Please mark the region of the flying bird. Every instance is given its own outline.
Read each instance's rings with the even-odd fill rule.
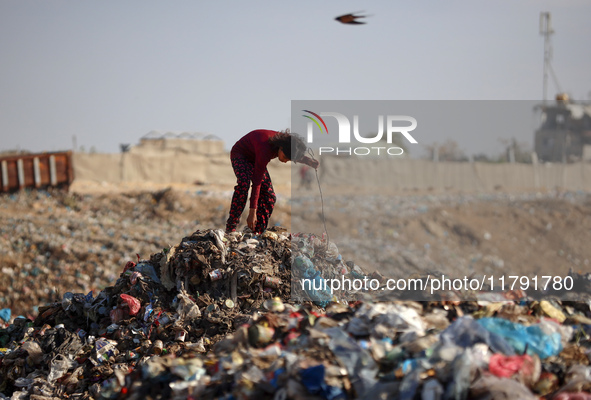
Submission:
[[[366,15],[355,15],[355,13],[351,13],[340,16],[339,16],[334,19],[344,24],[365,24],[365,22],[357,21],[358,18],[364,18],[368,16]]]

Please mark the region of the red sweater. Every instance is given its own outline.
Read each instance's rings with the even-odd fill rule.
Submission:
[[[269,130],[254,130],[244,136],[239,140],[235,144],[232,148],[230,154],[231,158],[242,158],[255,165],[252,180],[252,190],[250,200],[250,208],[257,208],[258,201],[260,192],[260,188],[267,166],[270,161],[278,156],[278,152],[273,150],[269,142],[270,138],[280,132]],[[305,156],[300,162],[307,164],[312,160]]]

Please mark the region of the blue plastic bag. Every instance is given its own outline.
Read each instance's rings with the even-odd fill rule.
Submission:
[[[326,307],[332,299],[332,292],[329,285],[327,283],[320,275],[320,271],[317,271],[310,259],[304,256],[297,256],[294,261],[294,267],[302,273],[303,277],[302,286],[303,290],[307,293],[311,300],[317,305],[321,307]]]
[[[443,345],[449,343],[460,347],[467,348],[479,343],[486,343],[494,353],[502,353],[508,355],[515,355],[514,347],[500,335],[495,332],[485,329],[485,327],[471,317],[462,317],[457,319],[441,333],[440,337]]]
[[[528,355],[537,354],[542,360],[554,355],[558,355],[562,351],[561,334],[556,331],[549,335],[542,330],[539,325],[526,326],[503,319],[490,317],[478,320],[478,323],[490,332],[494,333],[504,338],[515,350],[518,354],[522,354],[527,350]]]
[[[4,320],[5,322],[9,322],[11,318],[11,309],[7,308],[5,308],[0,310],[0,319]]]
[[[301,370],[300,371],[301,382],[310,394],[316,395],[328,400],[337,400],[346,398],[345,394],[341,388],[327,385],[324,380],[325,372],[325,366],[321,364],[316,366]]]

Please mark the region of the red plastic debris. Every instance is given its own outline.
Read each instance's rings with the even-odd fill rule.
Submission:
[[[533,372],[535,366],[532,357],[526,354],[525,355],[509,356],[497,353],[491,356],[489,364],[489,371],[497,377],[502,377],[509,378],[519,372],[524,376],[530,376]]]
[[[125,266],[123,272],[124,273],[128,270],[136,266],[136,263],[132,262],[133,261],[128,261]]]
[[[130,315],[133,316],[135,315],[140,311],[141,307],[139,300],[132,296],[125,294],[120,294],[121,299],[128,305]]]

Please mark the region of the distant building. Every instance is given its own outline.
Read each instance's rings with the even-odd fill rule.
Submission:
[[[556,104],[539,106],[542,112],[542,122],[540,127],[535,133],[535,151],[539,160],[543,162],[569,162],[582,160],[591,162],[591,104],[575,103],[570,101],[567,94],[556,95]]]
[[[142,137],[138,145],[134,146],[129,149],[130,153],[161,152],[167,152],[208,155],[217,155],[225,152],[223,140],[213,135],[201,133],[196,133],[184,132],[179,134],[172,132],[163,133],[155,131],[152,131]]]

